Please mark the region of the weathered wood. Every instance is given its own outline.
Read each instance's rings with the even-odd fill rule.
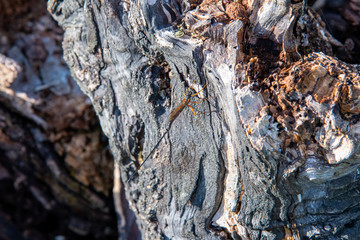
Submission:
[[[338,239],[345,235],[351,239],[359,235],[359,212],[358,107],[359,68],[330,57],[335,49],[340,49],[344,46],[328,32],[318,14],[301,1],[272,0],[264,1],[217,1],[213,0],[195,1],[178,0],[166,1],[61,1],[53,0],[48,2],[48,9],[65,31],[64,50],[65,58],[82,90],[89,96],[97,112],[104,132],[108,137],[113,155],[120,166],[121,178],[125,183],[153,148],[166,128],[166,120],[171,111],[180,103],[187,88],[193,84],[197,91],[207,84],[202,97],[210,97],[207,101],[196,106],[199,112],[211,112],[195,117],[186,108],[173,124],[165,141],[161,142],[152,158],[140,169],[139,176],[125,184],[127,198],[136,214],[143,239],[167,238],[172,239],[274,239],[329,238]]]

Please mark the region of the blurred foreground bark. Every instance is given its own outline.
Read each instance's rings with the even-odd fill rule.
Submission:
[[[349,29],[347,35],[332,36],[319,14],[302,1],[272,0],[225,1],[215,0],[122,1],[104,0],[63,1],[52,0],[47,3],[49,10],[65,31],[64,48],[65,59],[83,92],[89,96],[98,115],[104,132],[109,139],[112,152],[120,168],[121,179],[125,182],[126,196],[137,217],[143,239],[343,239],[354,239],[360,235],[360,171],[359,166],[360,104],[359,66],[350,64],[359,62],[359,35],[359,4],[355,1],[340,1],[341,7],[328,16],[331,20],[339,18],[344,24],[330,23],[336,31]],[[130,178],[164,133],[170,112],[178,106],[189,87],[199,91],[206,84],[206,88],[192,99],[209,98],[195,107],[196,112],[208,114],[193,116],[190,109],[186,109],[175,119],[169,132],[148,161],[134,178]],[[119,187],[123,186],[118,178]]]

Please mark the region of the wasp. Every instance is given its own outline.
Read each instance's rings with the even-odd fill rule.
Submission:
[[[205,98],[198,102],[195,102],[191,101],[192,97],[196,96],[201,92],[204,90],[207,85],[206,83],[197,93],[192,84],[184,94],[184,98],[182,100],[177,106],[177,107],[172,110],[169,115],[167,121],[167,126],[164,133],[148,155],[142,162],[137,169],[137,172],[136,171],[133,175],[132,174],[128,180],[129,182],[139,170],[144,164],[152,155],[159,145],[164,137],[169,132],[171,127],[173,123],[178,117],[185,108],[188,107],[191,109],[193,114],[195,115],[204,114],[202,113],[195,113],[194,108],[188,104],[193,103],[200,103],[208,99],[209,98]]]

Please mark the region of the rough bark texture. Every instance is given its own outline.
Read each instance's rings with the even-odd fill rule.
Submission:
[[[57,26],[46,9],[46,1],[15,0],[17,1],[0,1],[0,240],[31,239],[37,240],[48,239],[117,239],[116,217],[113,203],[112,192],[113,159],[108,150],[107,141],[102,133],[94,111],[89,100],[81,91],[71,77],[70,72],[62,58],[61,44],[63,31]],[[126,213],[126,207],[122,210]]]
[[[329,33],[319,15],[302,1],[270,0],[265,1],[167,0],[132,1],[96,0],[62,1],[52,0],[47,3],[49,10],[65,31],[64,48],[65,59],[82,90],[89,96],[99,117],[104,133],[108,136],[112,152],[120,167],[120,174],[126,189],[126,196],[135,212],[143,239],[298,239],[315,238],[328,239],[355,238],[360,235],[359,183],[360,179],[358,142],[359,138],[359,67],[331,57],[335,54],[347,62],[358,62],[359,57],[356,53],[359,43],[356,35],[340,41]],[[192,99],[209,98],[193,108],[202,115],[195,116],[187,108],[175,119],[168,119],[169,114],[182,102],[184,93],[190,88],[199,91],[206,84],[206,88]],[[359,27],[356,0],[343,4],[344,18],[345,26]],[[165,132],[170,122],[171,128],[152,156],[135,177],[131,177]]]

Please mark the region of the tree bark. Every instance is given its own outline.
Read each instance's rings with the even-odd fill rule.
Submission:
[[[99,117],[102,128],[109,140],[112,152],[120,168],[121,181],[117,185],[125,187],[127,199],[136,215],[143,239],[310,239],[315,238],[328,239],[355,238],[360,234],[359,175],[359,67],[333,58],[335,52],[352,51],[327,31],[319,15],[302,1],[272,0],[234,1],[196,0],[112,1],[101,0],[65,1],[52,0],[47,3],[49,10],[66,32],[63,45],[65,59],[82,90],[89,96]],[[193,116],[191,109],[185,109],[175,118],[167,118],[185,102],[183,94],[190,90],[201,91],[192,100],[207,99],[193,107],[200,115]],[[137,169],[165,133],[165,136],[148,160],[136,174]],[[356,61],[357,57],[348,53],[346,60]]]

